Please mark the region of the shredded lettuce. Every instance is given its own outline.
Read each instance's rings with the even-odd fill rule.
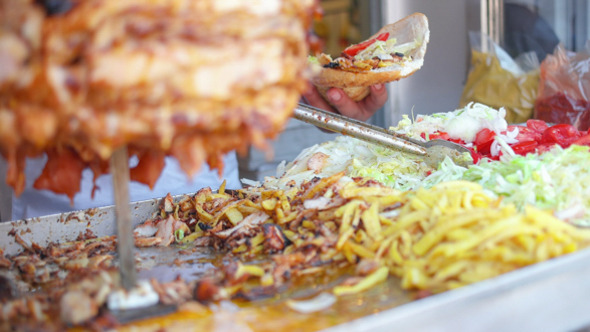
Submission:
[[[461,180],[467,168],[457,165],[453,162],[451,158],[446,157],[440,164],[437,170],[430,173],[420,184],[421,187],[429,188],[439,183],[443,182]],[[411,189],[418,189],[416,187]]]
[[[371,59],[374,57],[378,57],[383,60],[384,59],[392,59],[391,53],[395,52],[392,50],[397,41],[396,42],[396,38],[391,38],[386,41],[377,40],[366,48],[355,55],[355,60],[364,60]]]
[[[359,176],[372,178],[384,184],[399,190],[409,190],[416,187],[432,169],[422,162],[420,157],[418,157],[394,150],[371,144],[367,146],[367,154],[353,158],[350,168],[350,176],[355,177]]]
[[[396,38],[391,38],[386,41],[382,41],[378,40],[376,41],[365,49],[358,53],[355,57],[356,60],[364,60],[371,59],[377,57],[383,60],[389,59],[393,59],[391,54],[396,53],[400,53],[406,55],[412,52],[411,51],[420,47],[421,43],[417,38],[412,41],[401,44],[397,44]]]
[[[411,51],[420,47],[422,43],[422,41],[417,39],[414,39],[413,41],[397,45],[396,45],[392,48],[392,52],[395,53],[401,53],[405,55],[406,55],[411,52]]]
[[[586,226],[590,225],[590,172],[585,165],[590,165],[590,147],[574,145],[566,149],[557,146],[550,151],[542,154],[529,154],[525,156],[515,156],[499,161],[484,160],[482,163],[465,168],[460,167],[446,161],[434,172],[424,180],[423,185],[429,187],[441,182],[461,179],[479,183],[488,191],[497,196],[502,196],[504,202],[512,203],[522,210],[527,205],[534,205],[540,208],[553,210],[556,216],[576,224]]]

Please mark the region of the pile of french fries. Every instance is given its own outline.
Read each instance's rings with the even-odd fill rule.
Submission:
[[[514,205],[502,205],[500,200],[489,197],[478,184],[464,181],[442,183],[432,188],[405,193],[400,201],[404,204],[396,217],[386,218],[379,214],[388,207],[377,199],[366,211],[380,211],[376,213],[361,213],[362,228],[355,230],[353,238],[356,245],[360,245],[371,253],[375,259],[388,268],[391,273],[402,278],[402,287],[408,289],[420,289],[438,292],[462,286],[496,276],[509,271],[575,251],[590,244],[590,231],[577,228],[556,218],[548,211],[543,211],[531,206],[527,207],[524,213],[518,213]],[[381,201],[387,201],[389,196],[382,196]]]

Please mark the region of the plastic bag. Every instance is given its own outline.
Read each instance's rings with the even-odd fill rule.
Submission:
[[[539,62],[537,56],[534,52],[523,53],[514,59],[505,51],[486,36],[482,37],[480,32],[469,32],[471,47],[471,68],[460,101],[460,108],[471,102],[478,102],[494,108],[504,107],[506,111],[506,120],[510,123],[522,123],[533,116],[534,108],[539,81]]]
[[[564,123],[571,124],[579,130],[588,130],[590,126],[590,104],[589,100],[590,92],[590,43],[587,43],[584,51],[575,53],[565,50],[563,46],[559,45],[552,55],[548,55],[542,63],[538,98],[535,104],[535,118],[552,123]]]

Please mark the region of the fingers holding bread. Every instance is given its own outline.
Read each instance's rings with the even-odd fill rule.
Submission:
[[[370,90],[369,86],[353,86],[355,87],[340,88],[351,100],[356,101],[361,101],[370,94]],[[321,95],[325,99],[332,103],[332,101],[328,98],[327,94],[330,89],[333,89],[333,87],[325,85],[316,85],[318,91]]]
[[[370,87],[366,87],[369,93],[364,99],[357,101],[351,99],[341,88],[331,88],[327,90],[322,94],[313,86],[303,94],[306,103],[312,106],[333,112],[362,121],[366,121],[374,115],[376,111],[383,107],[388,97],[384,84],[378,84]]]

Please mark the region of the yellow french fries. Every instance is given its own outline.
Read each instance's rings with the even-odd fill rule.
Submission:
[[[496,276],[523,266],[532,264],[568,253],[590,244],[590,231],[577,228],[555,218],[550,212],[528,206],[522,214],[513,205],[501,205],[501,200],[488,196],[478,184],[464,181],[455,181],[440,184],[430,189],[421,189],[401,195],[397,193],[385,195],[379,190],[356,189],[352,183],[345,187],[345,195],[352,200],[337,210],[335,216],[341,219],[340,237],[336,247],[348,257],[352,255],[377,260],[401,279],[402,287],[410,289],[427,289],[438,292],[451,289]],[[402,203],[398,213],[390,218],[382,217],[381,212],[396,203]],[[354,213],[361,213],[361,227],[352,226]],[[338,294],[351,291],[338,288]],[[363,202],[371,204],[367,209]],[[363,198],[360,193],[370,195]]]
[[[354,285],[350,286],[337,286],[333,289],[333,293],[336,295],[354,294],[370,288],[375,285],[386,280],[388,276],[388,271],[387,267],[381,267]]]

